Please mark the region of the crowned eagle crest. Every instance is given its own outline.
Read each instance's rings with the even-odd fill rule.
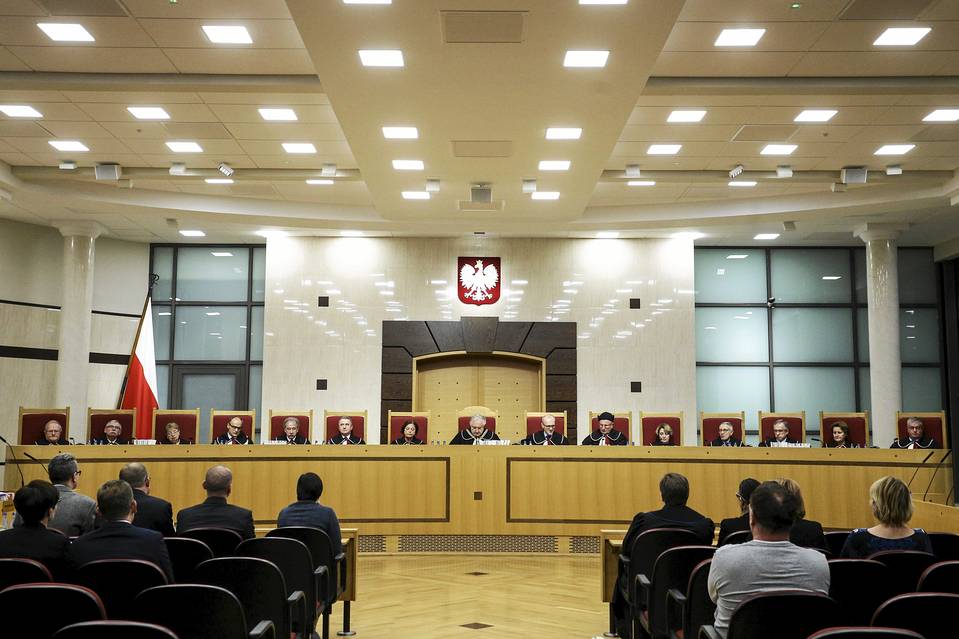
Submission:
[[[483,259],[477,259],[474,264],[468,263],[463,265],[460,270],[459,277],[462,288],[462,297],[477,303],[483,303],[494,298],[493,290],[497,287],[499,280],[499,273],[495,265],[491,264],[484,265]]]

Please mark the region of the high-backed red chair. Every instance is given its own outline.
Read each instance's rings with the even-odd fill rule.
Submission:
[[[555,419],[555,432],[565,435],[566,433],[567,411],[561,412],[527,412],[525,416],[526,432],[527,436],[542,430],[542,418],[546,415],[552,415]]]
[[[463,409],[457,413],[457,421],[458,431],[462,431],[468,428],[471,417],[478,414],[483,415],[486,419],[486,428],[490,433],[495,433],[496,431],[498,413],[484,406],[470,406]]]
[[[627,439],[627,443],[632,441],[632,411],[619,411],[621,412],[607,411],[612,413],[614,417],[613,424],[614,430],[620,431]],[[604,411],[595,412],[589,411],[590,433],[597,431],[599,428],[599,421],[598,416]]]
[[[916,417],[922,420],[923,424],[923,434],[936,440],[939,444],[941,448],[949,448],[948,435],[948,430],[945,423],[945,411],[933,412],[913,413],[897,412],[897,437],[901,439],[908,439],[908,435],[906,429],[906,423],[909,417]]]
[[[865,448],[869,446],[870,439],[868,423],[868,413],[864,412],[857,413],[827,412],[820,411],[820,434],[823,447],[829,447],[834,443],[833,434],[833,427],[836,422],[844,422],[849,428],[848,440],[861,447]]]
[[[785,422],[789,429],[788,434],[788,438],[801,443],[805,442],[805,411],[791,413],[783,412],[769,412],[759,411],[758,417],[760,442],[764,442],[770,439],[774,439],[773,427],[775,423],[781,420]]]
[[[671,428],[672,432],[671,440],[673,445],[680,446],[683,440],[682,434],[683,428],[683,412],[675,413],[654,413],[640,412],[641,440],[641,445],[654,445],[658,438],[657,434],[657,430],[661,424],[666,424]]]
[[[43,427],[49,420],[57,420],[63,427],[63,432],[60,440],[69,441],[69,427],[70,407],[62,408],[25,408],[21,406],[19,410],[19,431],[20,435],[19,444],[24,445],[31,445],[38,441],[43,440]]]
[[[731,413],[712,413],[700,412],[700,442],[702,446],[710,446],[712,441],[719,437],[719,426],[724,422],[728,422],[732,425],[734,430],[732,436],[745,444],[745,412]]]
[[[326,410],[324,413],[325,436],[323,440],[327,441],[339,434],[338,423],[341,417],[349,417],[353,425],[352,435],[357,438],[365,440],[367,420],[367,410],[354,410],[332,411]]]
[[[428,437],[430,413],[430,411],[420,412],[400,412],[388,411],[388,438],[390,443],[404,436],[402,430],[404,424],[409,421],[413,421],[417,427],[417,432],[414,437],[426,443],[430,441]]]
[[[194,444],[198,443],[197,439],[198,433],[200,408],[185,410],[154,410],[152,419],[154,439],[160,442],[166,441],[166,424],[171,422],[179,425],[181,441],[188,441]]]
[[[255,429],[255,411],[229,411],[211,410],[211,414],[210,418],[211,422],[211,442],[227,432],[227,424],[235,417],[240,417],[242,424],[241,430],[249,439],[250,443],[254,443]]]
[[[120,423],[121,427],[120,439],[131,441],[136,438],[136,408],[130,409],[90,409],[88,411],[88,436],[89,440],[104,438],[104,427],[106,423],[114,419]]]
[[[313,410],[311,409],[304,411],[277,411],[270,409],[268,414],[269,416],[269,432],[268,437],[261,433],[261,443],[270,440],[285,440],[286,437],[283,426],[284,421],[289,417],[295,417],[299,422],[299,434],[306,438],[308,444],[312,442]]]

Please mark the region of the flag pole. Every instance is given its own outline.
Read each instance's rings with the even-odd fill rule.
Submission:
[[[119,395],[116,404],[116,409],[121,409],[130,369],[132,365],[136,350],[146,311],[152,295],[152,289],[161,277],[157,274],[151,273],[147,291],[141,312],[140,319],[132,346],[128,362],[120,388]]]

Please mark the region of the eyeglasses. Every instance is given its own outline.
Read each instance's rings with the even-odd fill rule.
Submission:
[[[81,475],[82,474],[82,470],[79,469],[75,471],[76,476],[77,475]]]

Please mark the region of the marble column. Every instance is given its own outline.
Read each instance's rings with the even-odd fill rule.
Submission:
[[[896,436],[896,414],[901,408],[901,371],[897,241],[901,227],[893,225],[868,224],[856,229],[855,234],[866,243],[866,256],[870,374],[872,444],[887,448]]]
[[[64,238],[62,285],[55,400],[55,406],[69,406],[71,413],[70,435],[78,442],[87,441],[86,418],[88,396],[89,358],[91,335],[91,320],[95,248],[95,241],[104,228],[93,222],[83,222],[63,221],[56,224]]]

